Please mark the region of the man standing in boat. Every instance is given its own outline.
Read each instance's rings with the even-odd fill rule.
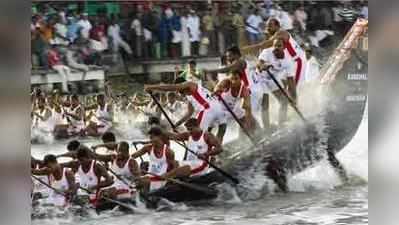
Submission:
[[[48,176],[49,185],[52,189],[49,189],[49,197],[46,203],[52,204],[56,206],[66,206],[71,199],[74,194],[76,194],[77,186],[75,182],[75,178],[74,173],[61,165],[57,161],[56,156],[52,155],[46,155],[44,158],[43,163],[45,167],[40,169],[35,169],[35,168],[31,171],[33,175],[44,176]]]
[[[211,157],[213,157],[219,154],[223,151],[221,143],[212,133],[205,131],[200,128],[198,120],[194,118],[192,118],[186,121],[185,126],[188,132],[180,133],[164,132],[166,136],[173,140],[180,141],[187,141],[187,148],[196,153],[195,154],[188,152],[185,160],[179,162],[179,167],[172,170],[163,176],[165,178],[185,177],[192,176],[199,176],[207,174],[209,171],[209,165],[205,160],[209,161]]]
[[[83,107],[80,102],[79,97],[76,95],[72,95],[71,98],[71,104],[70,108],[64,111],[64,114],[69,122],[68,132],[70,135],[74,135],[78,134],[83,135],[84,133],[84,125],[85,127],[84,120],[84,111]]]
[[[288,99],[284,95],[275,82],[270,76],[273,76],[283,89],[290,97],[296,103],[297,97],[294,74],[292,73],[293,61],[289,58],[288,53],[284,46],[284,39],[275,39],[273,43],[273,47],[265,49],[262,51],[258,58],[257,67],[258,72],[257,74],[259,82],[258,85],[262,87],[263,97],[262,103],[263,107],[262,116],[263,124],[265,128],[270,127],[269,108],[269,94],[272,93],[278,100],[280,104],[278,125],[281,126],[287,119]],[[271,73],[270,75],[267,70]]]
[[[251,97],[249,89],[240,78],[240,71],[233,71],[228,78],[223,80],[216,85],[214,93],[217,96],[222,99],[233,112],[237,117],[243,125],[246,130],[254,133],[259,126],[254,118],[251,105]],[[224,105],[224,118],[222,123],[219,127],[218,136],[222,144],[224,140],[219,137],[223,137],[227,126],[227,122],[233,119],[233,116]]]
[[[139,150],[133,154],[132,154],[131,158],[134,159],[142,156],[147,153],[149,156],[149,165],[148,174],[142,177],[139,181],[139,185],[144,192],[152,191],[163,187],[167,182],[162,178],[169,170],[173,170],[177,165],[175,159],[174,152],[170,149],[168,145],[164,140],[164,135],[162,131],[159,127],[152,127],[148,133],[149,134],[151,143],[144,146]]]

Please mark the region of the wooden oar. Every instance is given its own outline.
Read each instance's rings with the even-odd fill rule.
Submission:
[[[103,196],[100,197],[105,200],[118,205],[125,208],[130,210],[133,211],[134,211],[134,208],[130,206],[130,205],[119,201],[114,199]],[[78,188],[88,193],[89,194],[96,194],[91,191],[87,189],[80,186]]]
[[[233,111],[228,105],[225,101],[221,95],[217,95],[219,100],[221,101],[224,106],[229,112],[233,117],[235,120],[239,125],[246,135],[247,135],[254,147],[256,147],[256,141],[254,139],[247,130],[242,123],[238,118],[237,116]]]
[[[192,150],[188,148],[186,144],[182,143],[176,141],[178,144],[185,148],[187,154],[187,152],[189,152],[196,156],[200,159],[206,162],[209,166],[213,168],[224,176],[228,178],[236,184],[239,184],[239,180],[223,170],[211,162],[207,159],[203,159],[199,157],[197,153]],[[152,93],[153,92],[148,92],[158,106],[161,110],[161,111],[172,127],[175,132],[178,133],[176,129],[176,127],[169,117],[168,115],[161,105]]]
[[[183,187],[189,188],[189,189],[204,193],[208,195],[215,195],[216,193],[216,191],[212,191],[212,189],[206,188],[192,184],[179,180],[172,178],[165,178],[149,172],[147,172],[147,174],[157,178],[160,179],[168,181],[172,183],[178,184],[179,185]]]
[[[309,124],[307,120],[305,118],[302,113],[297,107],[294,102],[286,92],[280,84],[275,77],[270,71],[270,67],[269,66],[266,70],[269,76],[277,86],[279,89],[287,99],[290,105],[296,112],[305,124]]]
[[[69,196],[66,193],[56,189],[51,186],[42,180],[35,176],[36,175],[31,174],[31,177],[48,188],[52,190],[58,194],[59,194],[67,198]]]

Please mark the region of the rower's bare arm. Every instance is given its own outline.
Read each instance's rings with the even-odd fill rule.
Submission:
[[[190,118],[191,118],[192,114],[193,116],[194,110],[194,109],[191,103],[189,103],[187,108],[187,112],[185,114],[180,120],[176,122],[175,126],[178,127]]]
[[[76,152],[67,152],[59,155],[57,155],[57,158],[64,157],[75,158],[76,154]]]
[[[64,167],[70,168],[76,171],[77,171],[79,166],[79,162],[77,161],[71,161],[67,162],[61,163],[61,166]]]
[[[93,152],[93,157],[98,160],[104,162],[109,162],[113,160],[113,155],[110,154],[106,155],[98,154]]]
[[[173,168],[170,169],[174,169],[178,167],[177,161],[175,160],[175,156],[174,151],[168,148],[166,151],[166,158],[168,165],[169,165]]]
[[[132,154],[131,157],[134,159],[139,157],[142,156],[150,151],[152,147],[152,145],[146,145],[144,146],[139,150]]]
[[[290,96],[294,102],[296,102],[297,96],[296,90],[296,86],[295,82],[294,77],[288,77],[287,79],[288,89]]]
[[[141,173],[140,167],[139,166],[136,160],[134,159],[130,159],[129,162],[129,169],[131,173],[134,177],[135,178],[136,178],[140,177]]]
[[[207,133],[207,135],[205,136],[207,144],[210,146],[211,146],[211,150],[207,154],[211,156],[220,154],[223,150],[222,146],[218,138],[216,137],[211,133]]]
[[[49,175],[51,172],[49,168],[43,168],[41,169],[32,169],[31,172],[33,175],[41,176],[45,175]]]
[[[113,179],[104,167],[97,164],[95,166],[95,173],[99,178],[103,177],[104,179],[103,181],[101,178],[96,188],[98,189],[110,186],[114,183]]]
[[[214,89],[214,93],[216,94],[220,94],[225,91],[225,90],[229,85],[230,81],[229,79],[225,79],[223,80],[216,84],[216,85]]]
[[[68,188],[67,192],[72,194],[77,192],[78,187],[76,183],[74,173],[70,172],[72,171],[67,171],[66,174],[66,178],[69,186],[69,190]]]
[[[244,97],[243,98],[242,107],[245,111],[245,115],[246,117],[251,116],[252,116],[251,101],[251,97],[252,96],[248,95]]]
[[[189,134],[186,132],[182,133],[178,133],[172,132],[164,131],[164,133],[169,139],[177,141],[183,141],[188,140]]]
[[[210,70],[204,70],[205,73],[225,73],[230,72],[236,70],[238,70],[244,67],[243,62],[240,60],[238,60],[233,63],[224,67],[218,69]]]

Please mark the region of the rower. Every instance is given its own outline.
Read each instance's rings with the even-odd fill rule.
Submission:
[[[67,122],[64,118],[64,113],[62,107],[58,103],[57,96],[55,93],[53,97],[53,95],[49,95],[47,98],[47,102],[48,106],[51,111],[51,122],[53,127],[54,133],[57,137],[63,137],[67,138],[68,136],[68,131],[67,133],[68,126]]]
[[[131,183],[141,175],[141,172],[137,162],[134,158],[130,157],[129,150],[129,144],[125,141],[118,143],[116,153],[103,155],[101,154],[95,154],[96,159],[103,162],[107,163],[111,162],[110,170],[112,170],[114,174],[114,178],[115,182],[113,185],[114,189],[108,192],[111,198],[131,198],[134,193],[135,193],[135,189],[133,189],[125,182]]]
[[[154,175],[145,175],[139,180],[138,184],[142,189],[145,192],[151,191],[162,188],[166,183],[163,179],[159,178],[168,172],[166,171],[174,169],[177,165],[175,158],[174,153],[163,140],[164,135],[162,131],[159,127],[152,127],[148,133],[150,135],[150,139],[151,143],[144,146],[139,150],[134,153],[131,157],[135,159],[145,154],[149,154],[149,173]]]
[[[32,126],[42,132],[48,133],[53,131],[53,127],[51,123],[51,119],[50,119],[52,115],[51,110],[46,106],[46,102],[44,97],[41,96],[37,98],[37,104],[38,108],[35,112],[34,110],[33,113],[34,119],[33,117],[34,126]]]
[[[84,125],[85,127],[84,120],[84,111],[79,99],[80,98],[76,95],[72,95],[70,99],[71,105],[70,103],[70,108],[63,113],[66,115],[69,122],[68,133],[71,135],[78,135],[76,134],[83,135],[84,133]]]
[[[86,130],[87,134],[91,136],[99,136],[103,134],[107,131],[112,127],[113,112],[112,111],[113,106],[109,103],[106,103],[104,94],[100,94],[96,96],[97,103],[95,104],[87,107],[86,110],[90,110],[95,109],[95,115],[96,120],[91,122],[87,127]]]
[[[179,167],[162,176],[168,178],[182,177],[193,176],[199,176],[207,174],[210,170],[207,162],[202,159],[204,159],[209,161],[211,157],[218,155],[222,152],[222,148],[221,143],[212,133],[202,130],[199,126],[198,120],[194,118],[190,118],[185,124],[187,132],[181,133],[176,133],[166,132],[165,134],[171,139],[178,141],[188,141],[187,148],[194,152],[199,156],[197,156],[190,152],[188,152],[187,159],[179,162]]]
[[[180,120],[176,122],[175,126],[178,127],[190,118],[196,113],[196,118],[198,119],[201,129],[206,130],[214,125],[218,125],[219,121],[223,118],[224,114],[223,113],[222,107],[215,97],[213,97],[211,92],[200,85],[190,81],[186,81],[183,77],[179,77],[175,80],[175,84],[146,85],[145,86],[145,91],[175,91],[186,97],[188,101],[188,109],[185,115]]]
[[[305,77],[306,67],[306,56],[305,52],[288,31],[282,29],[280,23],[278,19],[273,17],[268,19],[266,23],[266,30],[268,38],[260,43],[244,47],[242,50],[244,52],[250,52],[254,50],[258,51],[259,49],[263,49],[272,47],[275,40],[278,39],[282,39],[284,44],[284,48],[288,51],[288,56],[293,60],[295,65],[293,71],[296,85],[297,85],[304,81]]]
[[[106,192],[106,188],[109,188],[114,182],[112,176],[110,176],[104,167],[100,165],[91,157],[90,150],[85,145],[81,145],[77,152],[77,161],[72,161],[62,164],[63,166],[71,168],[77,171],[79,178],[80,186],[93,192],[89,194],[78,192],[78,195],[83,196],[88,196],[90,203],[95,204],[100,198],[101,192]]]
[[[244,130],[245,129],[254,133],[259,126],[253,116],[251,106],[251,98],[249,89],[240,78],[240,71],[232,71],[230,76],[226,79],[219,82],[215,88],[215,94],[222,98],[244,126]],[[223,137],[227,126],[227,122],[233,119],[233,115],[230,113],[226,107],[223,107],[224,117],[222,124],[219,127],[217,135],[219,139],[223,144]]]
[[[71,199],[72,195],[76,194],[77,186],[75,182],[75,178],[73,172],[67,169],[58,163],[55,155],[45,155],[43,162],[45,167],[41,169],[32,169],[32,174],[42,176],[49,176],[49,186],[52,188],[49,188],[49,197],[46,203],[52,204],[56,206],[66,206]]]
[[[263,85],[263,99],[262,104],[264,109],[262,115],[263,123],[265,130],[270,130],[269,109],[269,93],[271,93],[277,98],[280,103],[279,116],[279,125],[281,126],[287,119],[288,100],[272,79],[266,70],[269,69],[284,90],[287,88],[290,96],[293,101],[296,102],[296,90],[294,74],[291,72],[294,65],[292,60],[288,56],[288,52],[284,48],[284,44],[283,39],[275,39],[272,47],[263,50],[259,56],[259,59],[257,64],[257,68],[260,72],[258,77],[260,85]]]

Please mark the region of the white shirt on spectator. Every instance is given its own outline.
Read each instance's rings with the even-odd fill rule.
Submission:
[[[249,26],[246,26],[246,30],[251,33],[258,34],[260,33],[259,28],[260,25],[263,21],[262,17],[259,15],[251,14],[247,19],[246,21]]]
[[[190,42],[193,42],[200,41],[200,20],[198,16],[197,15],[191,16],[193,15],[189,15],[187,21],[187,26],[189,29],[190,38]]]
[[[120,28],[118,24],[113,24],[115,25],[110,25],[108,28],[108,36],[112,38],[114,42],[120,41],[121,39],[120,32]]]
[[[143,32],[145,41],[151,41],[152,39],[152,32],[149,30],[145,28],[144,27]]]
[[[92,27],[92,26],[89,20],[80,19],[77,24],[82,27],[81,33],[82,37],[84,37],[86,39],[90,38],[89,37],[89,33]]]
[[[131,24],[131,29],[135,30],[135,34],[138,36],[142,36],[143,34],[140,20],[136,18],[136,19],[133,20]]]
[[[65,38],[65,39],[64,39],[60,37],[55,36],[53,42],[55,44],[68,45],[69,43],[66,39],[67,33],[67,29],[68,30],[66,25],[61,23],[56,23],[54,26],[55,30],[55,34],[56,33],[61,36]]]

